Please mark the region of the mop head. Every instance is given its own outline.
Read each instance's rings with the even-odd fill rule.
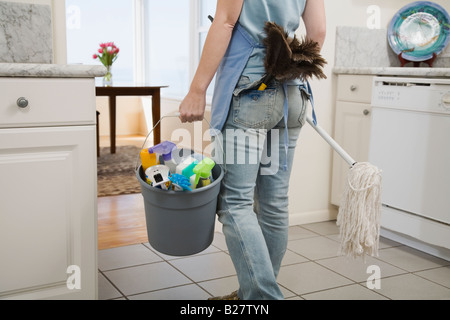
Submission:
[[[281,81],[297,79],[302,79],[307,80],[313,77],[320,79],[325,79],[327,78],[322,69],[328,62],[321,56],[319,44],[312,40],[306,38],[300,41],[295,37],[289,38],[287,34],[282,27],[273,22],[266,22],[264,31],[266,36],[263,42],[266,48],[266,53],[265,66],[267,73],[273,75],[277,80]]]
[[[356,163],[350,170],[338,214],[337,224],[340,228],[341,243],[340,252],[343,255],[350,256],[354,258],[367,254],[373,256],[378,256],[379,233],[380,229],[381,197],[381,171],[377,168],[369,163]]]

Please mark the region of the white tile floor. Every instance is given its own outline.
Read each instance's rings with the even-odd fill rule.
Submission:
[[[379,258],[367,257],[365,262],[361,259],[353,260],[337,255],[339,243],[339,229],[333,221],[291,227],[288,248],[278,279],[286,299],[327,300],[386,300],[439,299],[450,300],[450,261],[446,261],[386,239],[381,239],[380,243]],[[99,299],[160,300],[204,300],[212,296],[227,294],[237,289],[238,285],[236,274],[221,233],[216,233],[213,244],[200,254],[187,257],[174,257],[161,254],[152,249],[148,243],[127,246],[99,251]],[[366,282],[373,273],[367,273],[367,268],[372,265],[377,266],[381,275],[380,288],[369,289]]]

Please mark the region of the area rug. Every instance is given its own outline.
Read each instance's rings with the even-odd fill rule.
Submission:
[[[110,147],[104,147],[100,149],[100,157],[97,158],[98,197],[111,196],[140,193],[141,192],[140,185],[135,175],[135,169],[139,154],[139,148],[135,146],[117,146],[115,154],[110,154]]]

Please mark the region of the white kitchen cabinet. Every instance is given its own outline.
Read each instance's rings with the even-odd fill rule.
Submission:
[[[95,103],[95,86],[93,78],[11,78],[5,77],[0,79],[0,299],[97,299],[97,189]]]
[[[371,96],[373,76],[359,75],[338,75],[336,111],[334,139],[350,154],[355,161],[362,162],[368,161],[371,118]],[[331,201],[332,204],[339,206],[343,191],[349,171],[349,166],[338,154],[334,153],[333,158],[332,184]]]

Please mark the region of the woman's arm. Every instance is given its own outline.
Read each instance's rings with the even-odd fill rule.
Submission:
[[[193,79],[188,93],[182,102],[179,108],[180,118],[183,123],[186,122],[199,121],[203,120],[206,103],[206,92],[212,80],[229,45],[234,27],[240,15],[244,0],[218,0],[215,17],[207,36],[198,68]]]
[[[312,40],[317,42],[321,48],[322,48],[326,35],[326,20],[324,0],[307,0],[305,9],[303,15],[303,19],[306,29],[306,37]]]

